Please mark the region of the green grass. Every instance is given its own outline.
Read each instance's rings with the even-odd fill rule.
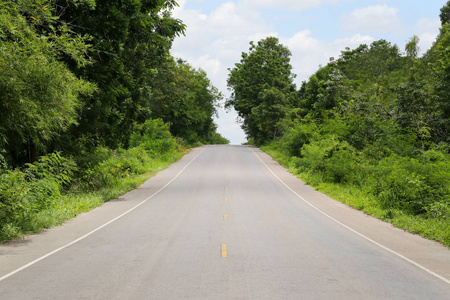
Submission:
[[[348,184],[324,182],[320,175],[309,172],[300,172],[290,163],[290,159],[273,149],[263,148],[263,150],[285,167],[292,173],[309,185],[332,198],[358,210],[392,224],[396,227],[414,233],[418,234],[428,239],[437,241],[450,248],[450,223],[448,219],[444,218],[426,218],[420,215],[412,215],[398,209],[386,209],[382,207],[374,196],[365,192],[361,188]]]
[[[94,188],[83,185],[75,185],[65,194],[52,201],[50,206],[38,212],[31,213],[25,210],[22,214],[12,222],[7,223],[2,226],[0,233],[0,241],[5,242],[16,239],[22,238],[27,235],[39,232],[46,228],[60,225],[82,213],[93,209],[112,199],[114,199],[139,186],[147,180],[155,175],[160,171],[166,168],[172,163],[180,159],[184,154],[180,151],[172,151],[156,159],[147,159],[145,164],[139,166],[139,170],[145,170],[144,174],[137,174],[130,172],[123,173],[109,179],[106,184],[98,188]]]

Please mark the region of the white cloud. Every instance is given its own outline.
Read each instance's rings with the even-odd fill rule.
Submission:
[[[221,5],[207,17],[207,21],[206,28],[202,28],[201,32],[207,31],[208,32],[217,35],[237,36],[247,35],[261,28],[266,28],[267,26],[263,19],[257,12],[250,10],[243,10],[240,6],[233,2],[226,2]]]
[[[193,65],[201,65],[203,70],[207,72],[211,78],[211,76],[216,76],[221,73],[222,67],[220,60],[214,58],[210,58],[209,54],[204,56],[202,56],[193,62]]]
[[[299,11],[306,10],[312,8],[318,7],[325,4],[344,2],[349,0],[295,0],[297,1],[289,0],[241,0],[240,2],[247,7],[255,9],[262,9],[266,8],[271,9],[280,9],[292,11]]]
[[[175,7],[172,12],[172,16],[176,18],[180,18],[180,15],[183,13],[185,4],[186,4],[186,0],[178,0],[177,3],[178,3],[178,7]]]
[[[285,39],[285,44],[292,50],[290,51],[301,52],[307,52],[319,50],[320,44],[318,40],[311,37],[311,31],[309,30],[304,30],[297,33],[292,37],[286,40]]]
[[[204,69],[212,80],[216,87],[223,91],[226,91],[226,80],[228,73],[227,68],[233,67],[235,63],[240,60],[241,52],[248,50],[249,38],[255,37],[255,32],[264,37],[270,35],[273,31],[270,26],[266,24],[260,15],[256,11],[243,9],[239,4],[232,2],[224,2],[208,15],[199,10],[185,9],[185,1],[180,1],[180,7],[175,11],[174,16],[183,20],[187,27],[185,37],[177,38],[174,43],[172,53],[176,57],[180,57],[186,60],[195,67]]]
[[[204,69],[216,87],[225,92],[227,91],[226,81],[228,74],[227,68],[231,68],[240,60],[242,51],[247,52],[249,47],[249,41],[258,41],[269,36],[275,36],[280,38],[280,42],[288,47],[292,53],[291,62],[294,68],[293,72],[298,75],[297,83],[305,80],[318,69],[319,65],[328,62],[330,56],[337,57],[346,46],[353,48],[362,43],[371,43],[374,39],[370,36],[358,34],[345,39],[341,39],[328,43],[315,38],[310,30],[306,29],[300,31],[291,36],[280,37],[278,33],[262,19],[261,15],[253,10],[245,9],[240,2],[224,2],[208,15],[198,10],[184,10],[185,1],[180,1],[181,8],[177,12],[177,17],[182,19],[187,26],[186,37],[176,39],[172,52],[175,57],[180,57],[186,60],[195,67]],[[276,4],[291,3],[298,6],[315,3],[320,5],[321,1],[272,1],[266,0],[258,4],[267,6]],[[242,0],[248,3],[249,0]]]
[[[247,40],[250,41],[257,42],[268,37],[278,37],[278,33],[273,31],[274,32],[257,32],[249,36],[248,36]]]
[[[341,17],[341,27],[345,30],[363,32],[361,31],[378,32],[385,32],[400,31],[402,27],[401,23],[397,15],[399,9],[385,5],[379,5],[356,9],[349,14],[346,14]]]
[[[291,59],[291,64],[293,68],[293,73],[297,75],[296,83],[298,85],[316,71],[326,55],[324,51],[327,47],[326,43],[320,41],[312,37],[312,32],[309,30],[303,30],[290,37],[281,37],[279,42],[289,48],[292,54]]]
[[[375,39],[376,38],[366,35],[362,35],[358,33],[358,34],[348,38],[338,39],[334,41],[333,45],[335,45],[337,49],[338,48],[343,50],[346,47],[353,49],[357,47],[362,44],[371,44]]]
[[[298,11],[308,9],[314,7],[320,6],[323,1],[319,0],[299,0],[295,1],[289,0],[243,0],[242,2],[249,7],[260,8],[274,8],[279,9],[296,10]]]
[[[426,52],[432,45],[435,41],[439,32],[440,26],[441,28],[441,23],[439,19],[419,19],[417,23],[414,28],[414,34],[418,36],[420,40],[419,45],[420,49],[422,54]]]

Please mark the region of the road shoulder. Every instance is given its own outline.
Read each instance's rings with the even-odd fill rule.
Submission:
[[[270,156],[258,148],[252,148],[252,150],[271,171],[290,189],[299,196],[297,200],[306,202],[344,226],[349,228],[369,240],[373,241],[375,244],[400,255],[409,260],[440,276],[449,283],[450,281],[450,249],[437,242],[428,240],[416,234],[413,234],[394,227],[388,223],[368,215],[362,212],[335,200],[307,185],[302,181],[290,173]]]

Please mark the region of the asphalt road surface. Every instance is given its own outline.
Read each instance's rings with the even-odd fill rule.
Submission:
[[[257,148],[241,146],[207,146],[196,149],[137,189],[63,225],[14,243],[0,246],[0,299],[279,299],[450,299],[450,251],[439,244],[405,232],[334,201],[302,183]]]

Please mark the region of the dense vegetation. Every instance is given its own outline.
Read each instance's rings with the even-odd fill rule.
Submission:
[[[399,226],[450,245],[450,32],[450,1],[443,7],[441,15],[442,27],[435,43],[423,56],[419,58],[418,39],[414,35],[406,45],[404,52],[386,40],[375,41],[370,45],[361,45],[355,49],[345,49],[337,59],[331,58],[329,63],[314,74],[297,91],[292,82],[295,75],[291,73],[290,52],[276,38],[270,37],[251,45],[248,53],[243,53],[241,61],[230,70],[228,85],[232,94],[226,105],[235,107],[243,121],[243,127],[251,142],[259,145],[309,183],[343,201],[378,217],[390,221]]]
[[[169,53],[173,40],[184,33],[185,27],[181,20],[171,18],[171,10],[178,4],[173,0],[128,0],[122,1],[98,0],[0,0],[0,240],[5,240],[60,222],[132,188],[154,172],[183,155],[183,147],[204,143],[229,143],[217,131],[212,119],[222,96],[211,83],[204,71],[194,69],[185,62],[172,58]]]

